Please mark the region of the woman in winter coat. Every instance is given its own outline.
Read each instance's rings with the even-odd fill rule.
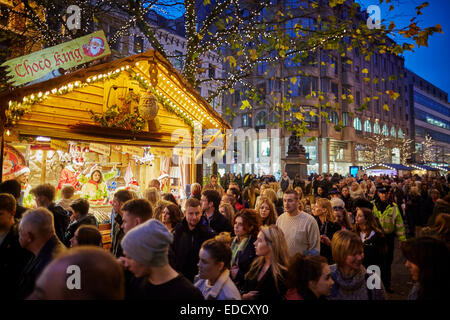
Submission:
[[[336,223],[336,219],[333,213],[330,200],[322,198],[318,198],[316,202],[315,208],[313,213],[318,225],[320,233],[320,255],[325,257],[330,264],[332,263],[331,243],[334,233],[340,230],[340,226]]]
[[[244,293],[242,295],[242,300],[254,300],[275,301],[284,299],[286,292],[286,281],[288,262],[288,254],[286,241],[283,232],[275,225],[262,227],[254,244],[256,253],[258,257],[254,260],[248,272],[245,277]]]
[[[364,255],[363,243],[358,235],[353,232],[345,230],[342,230],[335,233],[332,240],[332,252],[333,258],[336,264],[330,266],[332,277],[334,283],[329,300],[385,300],[385,294],[384,287],[379,276],[375,273],[371,275],[367,275],[366,270],[362,263]],[[371,289],[367,285],[368,276],[374,285]]]
[[[209,239],[203,243],[199,253],[199,264],[198,262],[199,273],[194,280],[194,284],[202,293],[206,301],[207,300],[241,300],[241,295],[233,282],[230,278],[230,274],[229,267],[231,259],[231,250],[224,242],[214,239]]]
[[[421,218],[423,207],[423,199],[417,186],[413,186],[410,190],[410,196],[406,204],[405,211],[408,229],[409,233],[409,237],[414,237],[416,227],[421,225],[422,218]]]
[[[251,265],[256,256],[254,244],[261,226],[261,219],[259,215],[255,210],[249,209],[243,209],[235,214],[233,221],[235,236],[231,244],[232,255],[231,262],[231,272],[230,276],[238,288],[238,289],[243,290],[245,274],[249,271]]]
[[[360,236],[364,246],[364,254],[363,265],[367,268],[372,265],[378,266],[383,275],[385,269],[384,266],[385,256],[387,253],[387,247],[383,232],[379,227],[373,212],[368,208],[357,208],[356,221],[354,228],[355,233]]]

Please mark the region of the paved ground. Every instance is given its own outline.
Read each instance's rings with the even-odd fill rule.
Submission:
[[[392,269],[391,287],[394,293],[388,295],[389,300],[407,300],[408,295],[412,287],[411,277],[408,269],[404,266],[405,262],[405,259],[402,254],[400,249],[398,247],[398,243],[397,238],[395,244],[394,259]]]

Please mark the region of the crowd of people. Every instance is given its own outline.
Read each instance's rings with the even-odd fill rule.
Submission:
[[[89,213],[89,201],[83,198],[70,200],[73,189],[62,187],[63,200],[55,203],[55,187],[49,184],[40,185],[31,190],[37,208],[26,210],[18,205],[21,189],[20,183],[13,179],[0,183],[0,297],[7,299],[122,299],[177,300],[385,300],[391,289],[391,268],[396,242],[400,247],[414,283],[408,299],[448,299],[450,256],[450,177],[409,176],[404,178],[383,176],[371,177],[363,175],[359,178],[326,174],[290,179],[285,172],[278,182],[273,176],[240,175],[226,174],[222,177],[213,174],[204,186],[198,183],[190,184],[188,199],[178,200],[170,193],[161,193],[158,180],[152,180],[140,199],[132,190],[119,190],[113,195],[111,218],[111,245],[109,250],[104,249],[96,218]],[[80,268],[80,290],[68,288],[69,267],[74,265]]]

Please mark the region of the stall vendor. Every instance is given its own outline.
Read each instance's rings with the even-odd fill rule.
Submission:
[[[14,172],[14,176],[17,181],[21,184],[21,195],[19,199],[19,205],[20,205],[27,208],[33,208],[35,204],[34,199],[31,193],[30,194],[31,188],[31,186],[30,186],[28,181],[30,173],[30,169],[27,167],[18,165],[15,170]]]
[[[90,201],[95,201],[100,202],[106,200],[108,195],[106,181],[107,181],[115,177],[117,173],[116,167],[114,166],[111,171],[103,175],[100,169],[96,165],[91,169],[90,178],[86,177],[83,173],[78,176],[78,181],[83,185],[81,189],[81,196],[86,199]]]
[[[60,179],[57,187],[56,190],[59,191],[61,190],[63,185],[66,184],[71,184],[77,190],[75,191],[79,191],[81,187],[81,185],[78,180],[78,176],[80,175],[80,170],[84,164],[83,159],[81,158],[75,158],[72,163],[68,165],[61,171],[60,175]]]
[[[160,181],[160,189],[162,193],[170,193],[170,181],[169,176],[166,171],[161,171],[161,175],[158,178],[159,183]]]

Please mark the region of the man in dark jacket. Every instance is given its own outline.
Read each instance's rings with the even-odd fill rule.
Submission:
[[[71,202],[70,207],[73,211],[71,218],[72,222],[69,225],[65,233],[64,244],[68,247],[70,247],[70,241],[74,235],[79,226],[84,224],[89,225],[93,225],[99,227],[96,218],[92,214],[88,214],[89,212],[89,202],[85,199],[76,199]]]
[[[221,200],[220,194],[214,190],[206,190],[202,192],[201,201],[201,208],[203,212],[203,217],[205,218],[202,222],[211,228],[215,234],[219,234],[221,232],[232,232],[232,227],[230,223],[226,217],[219,212],[219,208]]]
[[[35,257],[29,261],[22,273],[20,279],[17,296],[18,299],[25,299],[30,295],[34,288],[36,279],[47,265],[59,254],[67,250],[63,243],[59,240],[55,233],[54,222],[52,213],[48,209],[42,208],[37,208],[26,212],[23,217],[19,225],[19,241],[21,246],[32,253]]]
[[[171,246],[173,257],[171,263],[172,267],[179,272],[180,272],[188,279],[193,282],[195,276],[198,272],[199,251],[203,242],[215,236],[211,229],[207,226],[200,223],[202,216],[201,206],[199,201],[195,198],[191,198],[186,201],[185,217],[182,222],[177,225],[174,234],[174,240]]]
[[[21,185],[17,180],[13,179],[9,180],[7,180],[1,183],[0,184],[0,193],[7,193],[13,195],[16,201],[16,208],[15,212],[14,219],[19,220],[20,220],[23,214],[27,209],[19,204],[19,200],[21,195]]]
[[[34,196],[38,207],[42,207],[46,208],[53,214],[54,220],[54,224],[56,235],[62,243],[64,240],[64,235],[67,228],[69,224],[69,215],[67,211],[62,207],[57,205],[53,202],[55,195],[55,187],[48,183],[46,184],[39,185],[31,190],[31,192]]]
[[[32,257],[31,253],[21,247],[19,243],[18,222],[14,218],[16,207],[16,200],[13,195],[6,193],[0,193],[0,285],[0,299],[11,299],[15,297],[15,292],[17,289],[21,272]]]
[[[123,251],[120,243],[125,233],[121,226],[123,222],[123,214],[121,210],[124,203],[134,198],[133,193],[128,190],[118,190],[114,195],[112,204],[114,213],[114,222],[112,226],[112,241],[110,250],[112,254],[118,258],[123,256]]]

